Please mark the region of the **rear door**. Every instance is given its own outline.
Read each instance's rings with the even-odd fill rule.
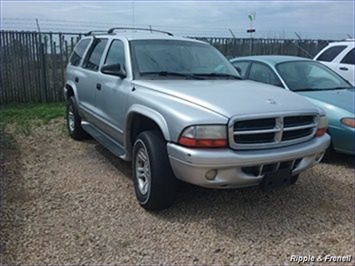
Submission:
[[[340,44],[338,45],[333,45],[326,48],[322,51],[314,59],[321,62],[333,70],[336,71],[338,65],[340,61],[339,62],[340,58],[339,56],[347,47],[347,45]]]
[[[92,95],[89,94],[83,85],[83,83],[87,76],[82,70],[80,66],[83,60],[84,55],[88,49],[89,45],[93,39],[87,38],[79,41],[79,42],[75,47],[71,56],[69,63],[67,67],[67,80],[70,80],[74,82],[76,87],[78,103],[79,111],[83,106],[86,107],[91,104],[92,100]]]
[[[81,69],[82,73],[82,77],[79,77],[80,89],[80,93],[83,97],[80,100],[82,104],[82,109],[88,122],[96,126],[99,124],[98,111],[96,100],[96,93],[99,88],[97,87],[99,75],[99,68],[101,63],[102,57],[106,47],[108,39],[106,38],[94,38],[92,44],[89,49],[86,55]]]

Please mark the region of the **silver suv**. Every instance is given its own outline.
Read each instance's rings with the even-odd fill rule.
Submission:
[[[88,133],[113,153],[124,160],[131,161],[135,192],[140,205],[148,210],[158,210],[170,206],[176,198],[179,180],[200,186],[214,188],[236,188],[260,185],[266,190],[288,186],[296,181],[299,174],[319,162],[330,142],[330,137],[326,134],[327,120],[324,113],[302,97],[276,87],[251,81],[242,81],[237,72],[227,59],[213,47],[203,42],[184,38],[178,38],[169,33],[154,30],[113,28],[104,33],[89,33],[76,45],[67,68],[67,78],[64,90],[67,103],[67,125],[70,136],[78,140],[85,138]]]

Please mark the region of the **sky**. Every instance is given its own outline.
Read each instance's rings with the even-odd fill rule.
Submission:
[[[248,15],[255,12],[256,16],[252,27],[256,29],[254,37],[291,38],[297,38],[295,31],[302,38],[342,39],[349,38],[348,35],[354,37],[354,1],[294,1],[176,1],[52,1],[24,1],[15,0],[11,1],[2,1],[1,12],[1,29],[26,30],[37,30],[35,18],[37,17],[41,31],[53,31],[82,32],[90,30],[107,29],[114,26],[151,26],[158,29],[172,31],[175,35],[186,36],[202,36],[231,37],[230,29],[236,37],[244,37],[249,36],[245,31],[251,27]]]

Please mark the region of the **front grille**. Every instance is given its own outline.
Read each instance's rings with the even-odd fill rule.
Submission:
[[[245,167],[242,167],[242,171],[246,174],[257,177],[260,176],[264,176],[265,174],[274,172],[279,170],[286,169],[294,170],[299,166],[302,159],[303,158],[301,158],[294,160],[290,161],[286,161],[277,163],[261,165]]]
[[[316,131],[318,118],[317,114],[309,114],[305,115],[296,115],[267,117],[265,118],[234,119],[230,128],[230,144],[232,148],[239,149],[254,149],[278,147],[299,143],[313,137]]]

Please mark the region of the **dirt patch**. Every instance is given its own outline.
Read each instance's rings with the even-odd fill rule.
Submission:
[[[16,148],[3,151],[8,158],[2,165],[2,179],[3,185],[1,222],[2,244],[2,264],[9,264],[214,264],[289,264],[290,255],[353,255],[353,238],[353,196],[354,170],[353,157],[345,156],[340,160],[321,164],[301,175],[297,184],[284,190],[266,193],[255,188],[239,190],[210,190],[187,185],[183,187],[175,205],[169,209],[158,213],[150,213],[143,210],[136,201],[131,178],[130,164],[124,162],[114,156],[94,140],[79,142],[70,139],[63,131],[65,120],[57,119],[33,129],[30,135],[15,135]]]

